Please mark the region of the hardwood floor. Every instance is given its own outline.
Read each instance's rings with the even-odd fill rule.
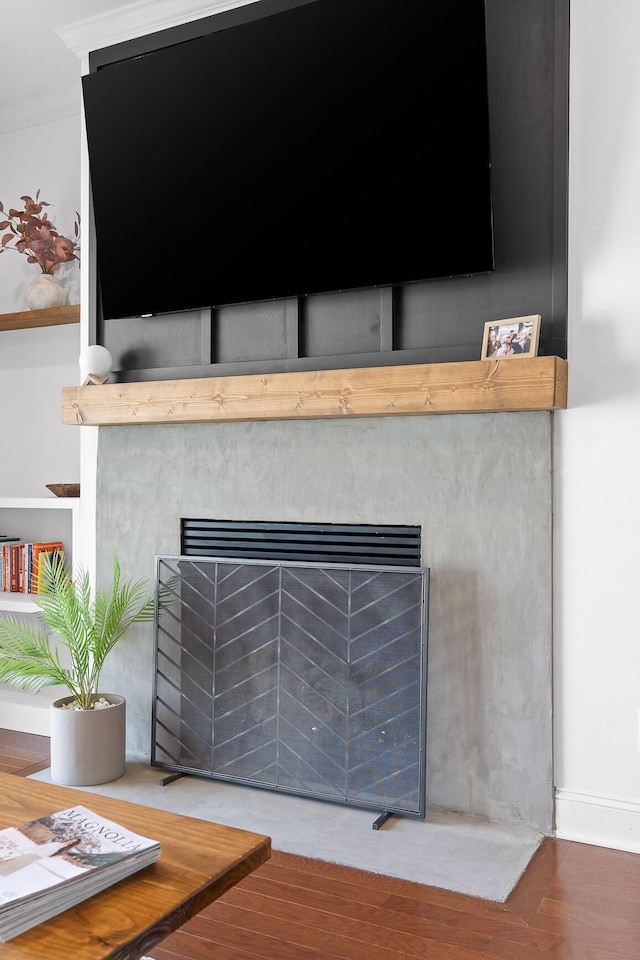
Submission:
[[[0,772],[19,774],[26,777],[49,766],[49,738],[30,734],[26,734],[0,728]]]
[[[275,851],[271,860],[150,952],[154,960],[480,960],[640,960],[640,855],[549,838],[545,840],[507,902],[500,904]],[[48,766],[48,738],[0,730],[0,770],[24,775]]]

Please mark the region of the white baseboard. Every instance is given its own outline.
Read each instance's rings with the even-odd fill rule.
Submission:
[[[56,697],[63,694],[53,693],[49,690],[36,694],[0,687],[0,728],[50,737],[50,704]]]
[[[640,802],[611,797],[599,796],[558,788],[556,792],[556,837],[636,853],[640,853]]]

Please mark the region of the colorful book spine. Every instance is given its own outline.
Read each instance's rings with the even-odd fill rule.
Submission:
[[[0,537],[0,591],[10,591],[10,586],[8,568],[9,548],[12,543],[19,542],[19,537],[10,536],[3,533]]]
[[[10,545],[10,561],[9,565],[10,583],[10,592],[19,592],[20,545],[15,543]]]
[[[2,543],[2,550],[1,560],[2,566],[2,573],[3,591],[8,592],[10,591],[10,555],[11,543]]]

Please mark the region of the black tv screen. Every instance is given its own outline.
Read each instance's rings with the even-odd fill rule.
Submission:
[[[260,0],[243,8],[244,21],[230,24],[222,13],[206,21],[211,32],[134,58],[110,64],[84,77],[83,84],[102,309],[106,318],[146,315],[474,274],[494,269],[484,0],[310,0],[275,11],[269,0]]]

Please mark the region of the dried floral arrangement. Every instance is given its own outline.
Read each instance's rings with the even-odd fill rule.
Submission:
[[[79,260],[79,250],[80,216],[77,212],[74,224],[74,238],[70,239],[60,234],[49,218],[44,208],[49,207],[49,203],[40,199],[39,188],[34,198],[27,196],[21,197],[25,208],[21,210],[10,208],[7,213],[0,201],[0,217],[5,217],[0,222],[0,233],[4,231],[0,244],[0,253],[8,249],[12,249],[26,256],[29,263],[37,263],[44,274],[53,275],[61,263]]]

